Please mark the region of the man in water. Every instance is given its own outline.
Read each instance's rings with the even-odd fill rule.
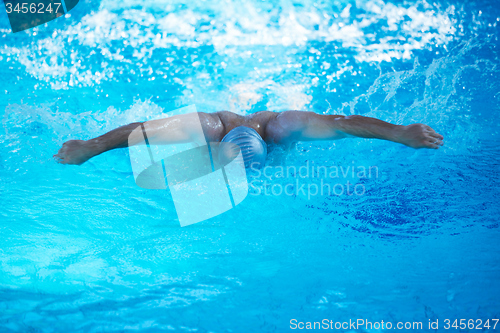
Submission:
[[[240,146],[246,168],[256,163],[262,166],[265,161],[267,144],[275,144],[289,146],[299,141],[336,140],[348,137],[374,138],[396,142],[416,149],[421,148],[437,149],[443,145],[443,136],[437,133],[430,127],[424,124],[396,125],[373,118],[356,115],[347,116],[337,115],[321,115],[313,112],[295,111],[276,112],[262,111],[243,117],[227,110],[214,113],[193,113],[140,123],[134,123],[120,127],[91,140],[72,140],[65,142],[55,157],[60,163],[80,165],[91,158],[109,150],[128,147],[137,143],[128,140],[130,133],[140,125],[147,134],[149,144],[158,145],[193,142],[201,144],[208,142],[230,142]],[[200,123],[203,130],[203,138],[196,129],[195,123]]]

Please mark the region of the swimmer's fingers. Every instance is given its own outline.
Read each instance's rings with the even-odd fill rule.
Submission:
[[[441,135],[435,132],[431,127],[426,125],[424,131],[424,132],[427,137],[426,143],[428,148],[437,149],[441,146],[443,145],[443,141],[444,137]]]
[[[430,126],[423,124],[416,123],[418,124],[412,124],[405,126],[405,130],[403,138],[402,143],[410,147],[417,149],[421,148],[436,149],[443,145],[443,136],[435,132]]]
[[[56,155],[53,155],[54,160],[58,163],[64,164],[64,158],[63,156],[59,154],[54,154]]]
[[[432,134],[428,134],[426,135],[427,139],[427,141],[434,143],[437,143],[442,145],[443,141],[443,137],[440,135],[436,133]]]
[[[65,154],[67,149],[66,148],[66,143],[64,143],[62,147],[59,149],[57,154],[53,155],[53,159],[54,158],[56,162],[63,164],[65,164]]]
[[[428,125],[424,125],[424,132],[430,136],[431,136],[437,139],[443,140],[444,138],[443,136],[439,134],[433,129],[429,126]]]
[[[64,156],[62,156],[58,154],[54,155],[53,156],[54,159],[57,163],[66,164]]]
[[[426,140],[426,144],[427,148],[436,149],[440,148],[439,147],[443,146],[443,141],[436,138],[430,138]]]
[[[427,133],[429,136],[438,140],[443,140],[444,138],[443,136],[437,133],[433,130],[429,131]]]

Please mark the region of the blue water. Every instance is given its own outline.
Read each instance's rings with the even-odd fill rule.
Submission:
[[[445,319],[491,319],[500,317],[499,173],[500,159],[498,116],[500,112],[499,47],[500,5],[498,1],[283,1],[113,1],[81,1],[67,16],[24,32],[12,34],[4,11],[0,9],[0,108],[2,123],[0,130],[0,332],[281,332],[290,330],[290,321],[351,320],[422,322],[426,332],[429,320],[438,320],[442,332]],[[236,208],[204,222],[180,228],[170,192],[146,190],[136,186],[126,148],[98,156],[81,166],[58,165],[51,157],[67,139],[89,139],[126,123],[155,119],[176,108],[192,104],[205,113],[226,109],[245,115],[261,110],[310,110],[325,114],[364,115],[399,124],[426,123],[446,138],[440,150],[416,150],[390,142],[358,139],[300,144],[287,155],[276,149],[267,163],[275,170],[280,166],[375,166],[379,172],[371,177],[347,176],[323,181],[361,184],[363,195],[266,195],[263,191],[291,184],[319,184],[322,178],[254,177],[250,195]],[[340,331],[378,332],[365,327]]]

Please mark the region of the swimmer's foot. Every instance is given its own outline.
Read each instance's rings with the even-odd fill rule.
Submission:
[[[64,164],[81,165],[89,159],[96,155],[94,149],[89,145],[88,141],[80,140],[71,140],[64,143],[62,147],[54,157],[58,163]]]
[[[399,136],[399,142],[413,148],[417,149],[422,148],[437,149],[443,145],[443,141],[444,137],[434,131],[431,127],[424,124],[412,124],[407,126],[403,126]]]

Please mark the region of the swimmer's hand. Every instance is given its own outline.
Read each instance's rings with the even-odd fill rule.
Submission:
[[[409,125],[400,127],[397,141],[409,147],[417,149],[422,148],[437,149],[443,145],[443,141],[444,137],[436,132],[429,126],[424,124],[417,123]]]
[[[65,164],[77,165],[81,165],[89,159],[96,155],[95,152],[87,141],[81,140],[70,140],[65,142],[62,147],[54,157],[58,163]]]

